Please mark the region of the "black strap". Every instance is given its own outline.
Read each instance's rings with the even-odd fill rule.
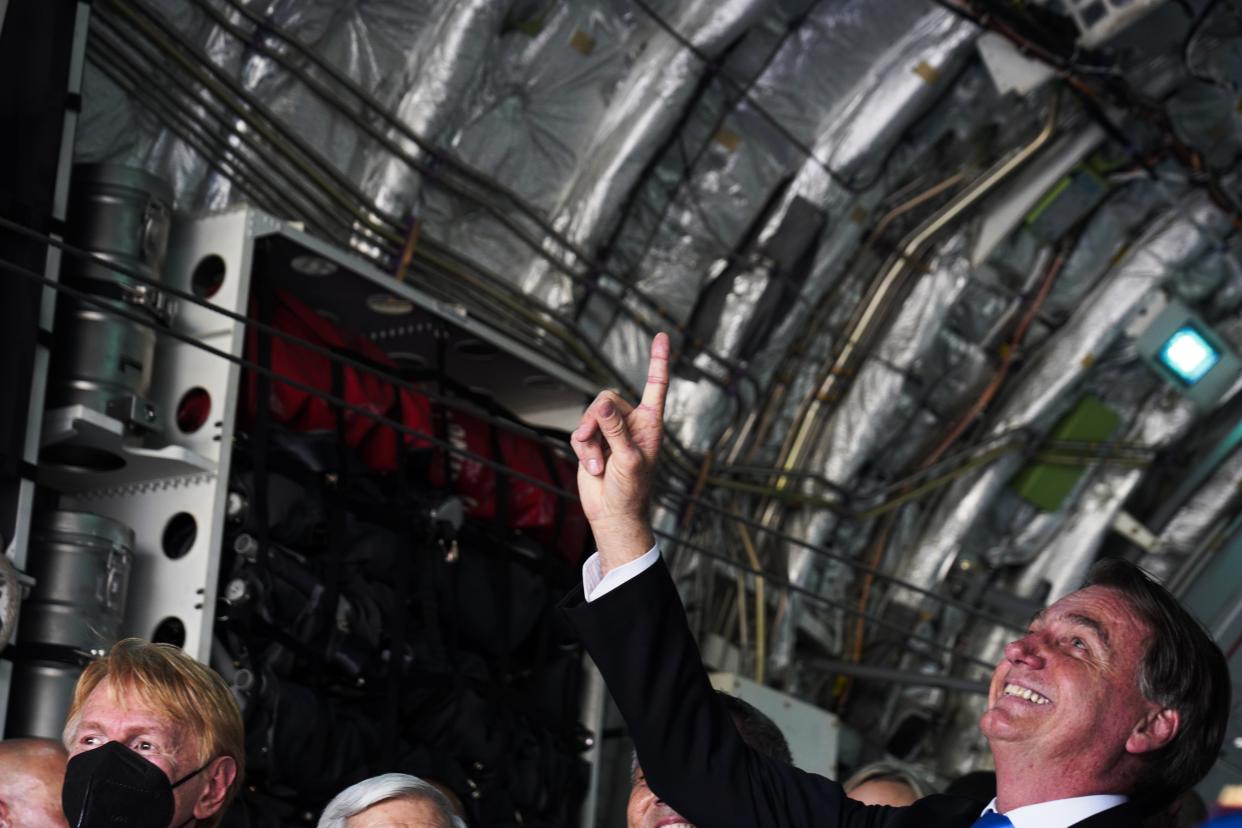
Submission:
[[[437,393],[443,399],[447,392],[447,337],[436,337],[436,357]],[[443,441],[449,440],[447,425],[448,412],[443,405],[434,405],[433,410],[433,421],[437,437]],[[452,460],[450,452],[442,448],[437,452],[440,457],[443,466],[442,471],[446,489],[451,491],[453,487],[452,472]]]
[[[94,656],[88,651],[66,645],[32,642],[21,642],[11,644],[3,650],[3,657],[15,661],[46,661],[84,667],[94,660]]]
[[[0,451],[0,475],[7,476],[15,476],[32,482],[36,481],[37,473],[37,466],[17,456]]]
[[[568,541],[565,537],[565,525],[567,514],[565,499],[562,495],[555,495],[554,520],[552,538],[552,549],[547,551],[559,553],[561,544]],[[566,482],[562,477],[557,463],[555,454],[547,443],[541,440],[536,443],[547,470],[550,482],[560,489],[566,489]]]
[[[434,655],[452,668],[455,691],[460,692],[463,687],[458,658],[460,638],[457,622],[458,566],[447,562],[444,549],[434,537],[420,553],[417,589],[424,627]],[[436,337],[436,381],[438,394],[444,398],[446,391],[447,341],[445,337]],[[443,496],[450,497],[454,491],[451,453],[442,448],[436,450],[434,457],[442,464]],[[438,402],[432,406],[432,425],[436,437],[445,443],[449,442],[448,423],[448,410]],[[449,609],[447,630],[441,622],[441,599],[447,599]]]
[[[400,710],[405,688],[405,651],[407,638],[409,594],[411,590],[412,557],[421,550],[434,545],[434,529],[428,520],[422,526],[422,538],[416,540],[414,500],[410,490],[407,461],[408,453],[403,451],[399,453],[397,481],[400,508],[405,514],[399,532],[400,548],[395,567],[394,607],[390,638],[390,667],[385,725],[384,767],[394,767],[398,758],[401,724]]]
[[[339,600],[341,576],[348,545],[347,530],[347,504],[349,449],[347,444],[346,413],[342,408],[333,407],[336,442],[336,472],[327,475],[326,500],[329,514],[328,549],[324,582],[324,598],[321,610],[324,615],[327,648],[332,647],[335,641],[337,607]],[[345,398],[344,366],[334,359],[331,363],[332,381],[332,395],[340,400]]]
[[[124,304],[127,310],[145,312],[155,321],[166,327],[169,323],[169,318],[155,311],[147,305],[134,301],[134,293],[122,283],[111,279],[103,279],[79,275],[67,275],[62,279],[66,285],[88,293],[95,297],[109,300]]]
[[[265,370],[255,373],[255,416],[252,439],[252,479],[254,488],[251,506],[254,518],[254,535],[257,545],[256,564],[265,579],[268,575],[269,552],[268,455],[271,426],[271,383],[269,373],[272,363],[272,339],[267,332],[254,328],[251,333],[257,337],[258,365]],[[260,277],[253,291],[254,316],[262,323],[269,323],[273,313],[274,297],[270,283]]]
[[[500,604],[500,616],[504,621],[499,632],[502,655],[500,659],[499,670],[502,676],[508,672],[511,650],[515,643],[511,638],[512,627],[508,622],[512,614],[512,579],[513,553],[505,542],[510,533],[512,506],[512,489],[499,432],[489,420],[487,427],[492,458],[500,465],[495,472],[494,499],[495,503],[494,524],[500,543],[496,546],[502,556],[502,566],[488,568],[493,577],[493,587],[497,592]]]

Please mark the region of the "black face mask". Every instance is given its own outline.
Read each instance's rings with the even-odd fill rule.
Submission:
[[[112,826],[126,826],[130,828],[168,828],[175,812],[174,789],[204,770],[210,762],[173,783],[160,768],[119,742],[111,741],[99,747],[77,755],[68,761],[62,792],[62,804],[66,818],[71,828],[108,828]]]

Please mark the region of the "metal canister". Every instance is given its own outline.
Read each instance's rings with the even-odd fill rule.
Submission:
[[[171,188],[164,180],[141,169],[115,164],[80,164],[73,168],[67,234],[69,243],[109,261],[105,263],[66,256],[64,268],[66,273],[134,287],[145,287],[143,283],[116,268],[135,271],[149,279],[158,280],[162,271],[170,232],[173,195]]]
[[[5,737],[36,737],[60,740],[77,682],[84,668],[80,665],[55,661],[18,659],[14,665],[10,687],[10,697],[5,724]]]
[[[152,429],[159,415],[148,400],[157,335],[153,327],[115,313],[113,309],[148,317],[152,323],[168,324],[174,307],[158,289],[134,276],[157,281],[163,266],[170,231],[172,191],[164,181],[140,169],[110,164],[93,164],[74,167],[67,236],[70,243],[105,261],[66,255],[61,278],[68,284],[91,295],[95,302],[64,295],[58,304],[57,330],[47,408],[81,404],[124,422],[134,429]]]
[[[144,420],[149,409],[151,424],[155,419],[155,410],[147,405],[146,398],[150,387],[157,335],[154,329],[65,295],[58,303],[57,337],[53,365],[53,384],[49,391],[49,408],[79,404],[126,422],[136,411]]]
[[[52,511],[36,515],[32,529],[28,570],[37,581],[29,597],[22,603],[19,627],[19,643],[49,645],[97,653],[105,651],[117,640],[124,613],[133,553],[134,535],[130,528],[112,519],[86,512]]]
[[[87,656],[104,654],[117,639],[124,613],[134,542],[133,530],[119,522],[90,512],[51,511],[37,514],[32,522],[28,572],[37,580],[32,592],[22,603],[6,724],[6,735],[59,738]]]

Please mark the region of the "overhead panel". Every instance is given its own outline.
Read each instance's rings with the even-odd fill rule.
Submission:
[[[1058,510],[1088,469],[1084,464],[1069,464],[1052,461],[1038,461],[1027,466],[1018,474],[1013,483],[1015,489],[1025,499],[1046,511],[1053,512]],[[1106,443],[1116,431],[1121,421],[1119,414],[1095,397],[1088,396],[1083,398],[1074,408],[1059,421],[1049,434],[1049,441],[1096,446]]]
[[[1229,391],[1242,373],[1242,363],[1227,342],[1204,320],[1179,301],[1172,300],[1137,339],[1136,346],[1139,354],[1155,373],[1202,409],[1210,409]]]

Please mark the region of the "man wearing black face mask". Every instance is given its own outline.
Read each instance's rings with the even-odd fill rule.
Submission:
[[[240,713],[230,691],[217,674],[175,647],[129,639],[116,644],[108,656],[89,665],[78,682],[65,731],[69,760],[61,799],[70,828],[123,825],[129,828],[180,828],[187,825],[214,827],[241,784],[244,758],[244,734]]]

